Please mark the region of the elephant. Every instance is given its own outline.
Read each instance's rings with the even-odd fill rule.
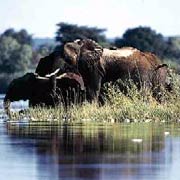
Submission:
[[[168,85],[167,82],[168,70],[168,66],[162,63],[158,57],[152,53],[144,52],[132,47],[126,47],[114,49],[107,49],[102,47],[94,41],[90,39],[86,39],[82,40],[77,40],[73,42],[67,42],[64,46],[64,54],[65,60],[71,65],[78,68],[79,73],[82,75],[86,89],[87,93],[87,97],[89,101],[97,100],[100,96],[103,84],[107,82],[115,82],[118,78],[123,82],[127,82],[130,78],[139,90],[143,88],[147,87],[151,89],[154,97],[158,100],[158,96],[161,92],[162,87],[166,89]],[[127,86],[123,84],[119,87],[121,91],[126,92],[126,88]]]
[[[28,73],[23,76],[13,80],[10,84],[6,93],[4,100],[4,108],[6,113],[10,116],[11,116],[10,109],[10,103],[14,101],[25,100],[29,100],[29,106],[45,106],[49,107],[49,106],[53,107],[62,102],[64,106],[67,107],[70,102],[75,103],[74,99],[76,98],[76,103],[78,103],[78,99],[74,96],[80,97],[84,90],[84,84],[81,76],[78,75],[74,73],[63,73],[62,75],[58,76],[50,74],[49,77],[41,77],[35,73]]]
[[[39,74],[38,75],[43,77],[54,72],[59,68],[58,75],[69,72],[73,72],[78,74],[77,69],[78,68],[76,68],[66,61],[65,60],[63,46],[58,46],[58,48],[54,51],[48,55],[40,59],[40,60],[36,68],[35,73]]]

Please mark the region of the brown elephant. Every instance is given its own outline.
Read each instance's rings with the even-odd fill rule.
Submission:
[[[124,83],[130,79],[137,85],[138,89],[145,87],[150,88],[153,92],[154,95],[157,99],[158,93],[159,95],[162,87],[166,88],[167,84],[166,80],[168,72],[168,68],[166,64],[162,64],[160,60],[154,54],[142,52],[135,48],[130,47],[126,47],[118,49],[113,50],[102,48],[99,44],[89,38],[84,40],[77,40],[73,42],[69,42],[64,45],[64,56],[69,63],[78,67],[78,69],[83,78],[87,92],[87,96],[89,99],[91,101],[98,98],[102,85],[106,82],[115,81],[120,78]],[[120,87],[121,90],[125,92],[126,90],[126,85],[122,84]]]
[[[49,77],[41,77],[36,74],[32,73],[28,73],[23,76],[12,81],[9,86],[4,99],[4,108],[6,113],[10,116],[10,103],[14,101],[25,100],[29,100],[29,105],[34,107],[35,106],[50,106],[52,107],[62,102],[65,107],[66,107],[71,103],[80,103],[81,101],[81,94],[83,94],[84,88],[84,84],[81,76],[76,75],[78,74],[70,73],[65,73],[59,76],[54,75],[49,75]]]

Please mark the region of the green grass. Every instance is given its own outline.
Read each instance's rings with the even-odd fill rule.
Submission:
[[[89,122],[110,123],[116,123],[127,122],[125,123],[134,122],[165,122],[169,123],[174,122],[180,122],[180,79],[177,75],[173,75],[174,88],[172,93],[165,93],[163,97],[163,102],[159,103],[154,99],[152,97],[150,92],[146,91],[138,91],[135,86],[128,90],[128,96],[126,96],[120,92],[117,86],[107,86],[107,98],[104,106],[100,106],[96,103],[90,104],[86,102],[81,105],[71,105],[67,111],[61,106],[54,108],[50,109],[37,107],[29,110],[26,115],[15,115],[12,119],[22,119],[26,116],[32,122],[51,122],[62,123],[66,122],[71,123],[85,123]]]

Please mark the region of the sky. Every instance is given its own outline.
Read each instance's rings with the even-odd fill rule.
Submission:
[[[55,37],[55,32],[58,30],[56,25],[60,22],[66,22],[71,24],[84,25],[91,27],[105,28],[107,30],[105,34],[109,38],[121,37],[128,28],[134,28],[140,26],[146,26],[150,27],[158,33],[160,33],[166,36],[173,36],[180,35],[180,0],[0,0],[0,33],[2,33],[9,28],[13,28],[16,30],[25,29],[35,37]]]

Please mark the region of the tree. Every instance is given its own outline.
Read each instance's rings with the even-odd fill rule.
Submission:
[[[32,45],[32,35],[29,35],[25,29],[20,30],[19,32],[15,33],[14,38],[21,44],[25,44]]]
[[[5,36],[9,36],[13,37],[15,33],[15,30],[12,28],[8,28],[10,29],[5,30],[3,34],[1,34]]]
[[[106,38],[104,34],[103,33],[107,30],[105,29],[100,29],[95,27],[79,26],[72,24],[63,23],[59,23],[58,25],[57,23],[58,29],[56,33],[56,41],[61,43],[62,44],[67,43],[65,42],[73,41],[77,39],[85,39],[89,38],[92,39],[101,44],[105,43],[106,45]]]
[[[149,27],[136,27],[138,28],[130,29],[129,29],[124,33],[122,38],[119,38],[115,39],[115,46],[120,47],[127,46],[131,46],[136,48],[142,51],[148,51],[154,53],[160,57],[164,57],[168,46],[166,41],[164,37],[160,34],[157,33]]]
[[[46,56],[53,52],[55,47],[53,46],[55,45],[47,44],[43,44],[39,45],[33,52],[33,55],[31,63],[29,67],[31,69],[35,69],[37,67],[38,63],[41,58]],[[58,49],[59,51],[59,48]]]
[[[167,41],[168,47],[166,51],[166,54],[167,58],[171,58],[172,60],[172,58],[178,60],[180,59],[180,38],[178,37],[169,37]]]
[[[52,52],[53,52],[53,51],[55,47],[53,45],[49,44],[44,44],[40,45],[37,49],[37,51],[42,57],[46,56]]]
[[[22,75],[29,68],[32,61],[33,50],[32,49],[32,36],[28,34],[26,30],[21,30],[17,32],[13,29],[7,29],[4,33],[0,35],[0,84],[1,84],[0,88],[0,92],[3,93],[5,92],[9,84],[12,80],[13,79]]]
[[[18,32],[17,32],[12,28],[8,29],[0,36],[6,36],[11,37],[15,39],[16,39],[19,44],[25,44],[32,45],[32,35],[29,35],[27,31],[24,29],[23,29]]]
[[[1,36],[0,39],[0,72],[3,73],[14,73],[20,71],[24,72],[23,71],[27,70],[27,69],[32,57],[32,49],[30,45],[24,44],[19,44],[17,40],[9,36]]]

